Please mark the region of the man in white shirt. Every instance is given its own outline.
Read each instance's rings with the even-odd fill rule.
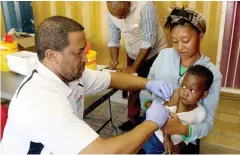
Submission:
[[[123,73],[111,73],[95,71],[89,69],[85,69],[86,56],[84,50],[86,43],[86,39],[84,29],[80,24],[69,18],[58,16],[53,16],[43,21],[38,28],[35,37],[36,46],[38,57],[40,62],[36,70],[30,75],[25,78],[16,92],[10,104],[7,123],[4,132],[0,148],[0,154],[42,154],[47,153],[60,154],[97,153],[101,154],[106,153],[135,153],[141,148],[143,144],[151,135],[155,131],[165,123],[169,114],[167,110],[160,104],[152,104],[151,108],[147,111],[147,120],[132,131],[120,136],[108,139],[103,139],[82,120],[83,110],[84,95],[98,92],[107,88],[113,88],[126,90],[143,89],[147,89],[163,98],[169,98],[173,91],[171,85],[162,81],[153,81]]]

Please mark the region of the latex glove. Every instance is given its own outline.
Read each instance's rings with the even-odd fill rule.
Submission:
[[[172,96],[174,89],[172,84],[163,80],[160,80],[152,81],[151,80],[147,82],[146,86],[147,90],[151,91],[154,94],[158,96],[164,100],[168,100],[169,101],[171,96]]]
[[[156,100],[154,100],[151,105],[146,112],[146,120],[150,120],[158,124],[160,129],[163,126],[167,120],[169,116],[169,111],[161,104],[163,103],[161,103]]]

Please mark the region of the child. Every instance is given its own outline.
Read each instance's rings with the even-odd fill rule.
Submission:
[[[184,78],[179,88],[174,93],[170,101],[165,103],[166,108],[172,113],[176,113],[183,124],[193,124],[198,123],[203,121],[205,117],[205,110],[203,106],[198,102],[204,98],[208,95],[208,91],[213,81],[213,75],[211,71],[207,68],[203,66],[199,65],[194,65],[188,69]],[[160,154],[164,152],[164,150],[169,153],[179,153],[179,149],[178,144],[182,142],[182,135],[168,135],[163,132],[159,129],[149,140],[143,147],[143,150],[148,154],[153,154],[155,153]],[[146,107],[150,106],[149,101]]]

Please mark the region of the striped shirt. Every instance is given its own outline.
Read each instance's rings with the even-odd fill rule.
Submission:
[[[156,42],[156,38],[159,28],[158,18],[157,15],[156,8],[153,2],[150,1],[146,3],[146,4],[143,8],[140,13],[141,19],[142,37],[142,42],[140,48],[144,49],[148,49],[150,47],[154,47],[154,46]],[[112,21],[109,13],[108,15],[108,29],[109,33],[108,38],[108,47],[120,47],[121,31]]]

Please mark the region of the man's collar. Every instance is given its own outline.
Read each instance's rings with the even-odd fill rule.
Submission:
[[[44,78],[44,79],[47,83],[53,87],[54,87],[60,90],[63,94],[63,95],[67,97],[72,93],[72,89],[67,85],[54,73],[48,68],[45,66],[40,62],[38,62],[38,65],[37,70],[41,77]]]

